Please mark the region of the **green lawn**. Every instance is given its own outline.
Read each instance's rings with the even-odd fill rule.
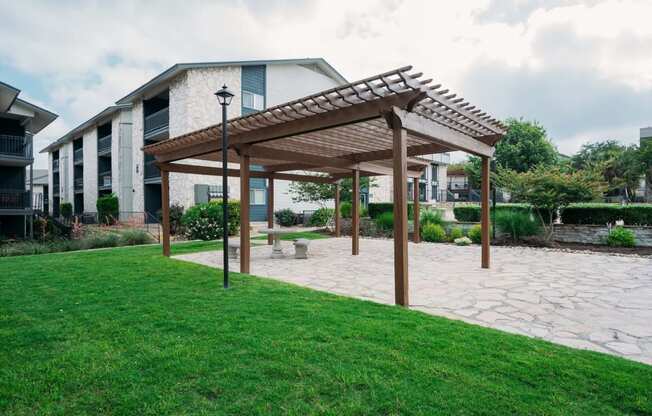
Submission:
[[[267,414],[394,415],[422,414],[553,415],[652,414],[652,367],[601,354],[576,350],[399,308],[340,297],[246,275],[233,275],[231,290],[222,290],[219,270],[161,257],[160,247],[150,246],[0,259],[0,415],[55,415]],[[214,248],[216,243],[173,244],[174,254]]]

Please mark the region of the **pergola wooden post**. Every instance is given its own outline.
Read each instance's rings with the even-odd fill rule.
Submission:
[[[395,287],[395,303],[402,306],[409,306],[408,276],[408,256],[407,185],[407,134],[406,130],[402,128],[401,121],[395,117],[392,123],[393,133],[393,179],[394,213],[394,265]]]
[[[490,189],[490,157],[482,157],[481,202],[481,242],[482,246],[481,263],[481,268],[490,268],[490,205],[489,201]]]
[[[170,257],[170,219],[169,210],[170,206],[169,199],[169,172],[166,170],[161,170],[161,188],[162,210],[162,236],[163,256]]]
[[[359,239],[360,217],[360,174],[359,170],[355,169],[352,172],[352,229],[351,233],[352,237],[352,255],[359,255]]]
[[[413,178],[413,224],[414,228],[413,235],[413,243],[420,243],[421,239],[420,236],[420,218],[419,183],[419,178]]]
[[[250,157],[246,151],[242,151],[240,158],[240,243],[240,273],[249,273],[250,269],[250,217],[249,213],[250,197]]]
[[[336,181],[335,185],[334,208],[334,233],[335,237],[340,237],[341,230],[340,229],[340,183]]]
[[[267,225],[270,229],[274,227],[274,178],[270,177],[268,180],[267,199]],[[273,242],[273,236],[270,234],[268,234],[267,239],[267,244],[272,246]]]

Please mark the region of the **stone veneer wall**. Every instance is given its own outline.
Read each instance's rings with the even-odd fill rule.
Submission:
[[[559,224],[555,226],[555,241],[571,243],[603,244],[609,232],[609,227],[601,225],[583,225]],[[652,246],[652,227],[646,226],[625,226],[625,228],[630,230],[636,235],[636,244],[639,246]]]

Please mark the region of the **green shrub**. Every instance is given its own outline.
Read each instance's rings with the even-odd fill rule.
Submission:
[[[275,212],[274,215],[277,223],[282,226],[289,227],[297,224],[299,219],[298,215],[294,213],[291,209],[287,208],[287,209],[280,210]]]
[[[622,206],[618,204],[598,203],[583,203],[581,204],[573,204],[563,210],[561,219],[564,224],[593,224],[597,225],[612,224],[619,220],[623,220],[626,225],[652,225],[652,204],[634,204]]]
[[[135,229],[124,231],[120,236],[120,245],[138,245],[147,244],[153,242],[151,235],[143,230],[139,230]]]
[[[450,229],[449,239],[452,241],[464,237],[464,233],[462,229],[459,227],[454,227]]]
[[[115,194],[111,194],[106,196],[100,197],[97,200],[96,205],[98,216],[98,222],[102,224],[113,224],[118,219],[119,215],[119,203],[118,198]]]
[[[427,209],[420,212],[420,224],[422,229],[426,224],[437,224],[443,226],[445,222],[443,218],[443,214],[441,210]]]
[[[70,219],[72,216],[73,208],[71,203],[67,202],[62,202],[60,205],[60,213],[62,217],[66,219]]]
[[[184,206],[177,204],[172,204],[169,209],[170,231],[171,235],[181,234],[183,232],[182,219],[184,211]],[[162,209],[157,210],[157,218],[160,223],[162,223]]]
[[[481,211],[479,206],[469,205],[465,206],[457,206],[453,208],[454,215],[457,221],[462,222],[479,222],[480,220]]]
[[[468,236],[471,240],[472,242],[476,244],[480,244],[481,242],[481,225],[478,224],[471,227],[468,232]]]
[[[607,245],[615,247],[634,247],[636,244],[635,240],[635,236],[633,232],[621,226],[618,226],[611,229],[606,239]]]
[[[325,226],[333,216],[334,212],[334,209],[328,208],[320,208],[314,212],[311,216],[309,220],[309,225],[317,227]]]
[[[423,240],[429,242],[441,242],[446,241],[446,233],[444,229],[441,225],[437,224],[432,224],[430,223],[423,226],[422,237]]]
[[[509,234],[512,240],[516,241],[520,240],[524,237],[536,235],[541,231],[541,221],[535,218],[528,212],[502,210],[498,210],[495,215],[495,223],[498,230],[503,233]]]
[[[369,217],[369,215],[368,208],[362,207],[361,205],[360,210],[360,217],[362,218]]]
[[[352,212],[352,205],[349,201],[345,201],[340,204],[340,214],[342,218],[351,218]]]
[[[375,220],[376,225],[378,229],[385,231],[389,231],[393,230],[394,221],[394,217],[393,213],[389,212],[384,212],[378,216]]]
[[[185,230],[187,236],[191,239],[214,240],[222,237],[223,227],[222,200],[214,200],[208,203],[198,204],[190,208],[183,214],[181,222]],[[228,229],[229,235],[235,235],[238,231],[240,227],[240,206],[239,201],[228,201]]]
[[[393,214],[393,203],[368,203],[368,210],[369,216],[373,219],[375,219],[382,214],[388,212]],[[413,218],[413,205],[408,203],[408,218],[411,219]]]

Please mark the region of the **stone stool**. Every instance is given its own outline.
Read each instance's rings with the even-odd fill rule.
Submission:
[[[308,247],[310,243],[310,240],[306,239],[298,239],[294,241],[295,253],[295,258],[298,259],[308,259],[307,255]]]
[[[238,251],[240,248],[240,242],[238,241],[229,241],[228,244],[228,257],[232,259],[237,259],[238,257]]]

